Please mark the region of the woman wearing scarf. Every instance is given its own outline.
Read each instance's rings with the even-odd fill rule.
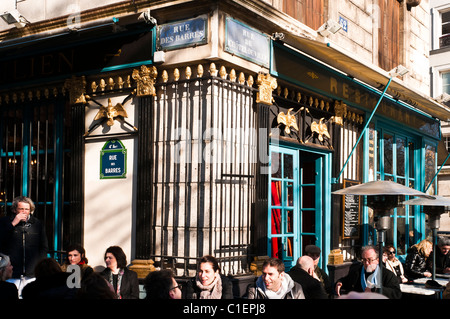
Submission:
[[[139,299],[139,284],[137,274],[133,271],[128,269],[127,264],[126,255],[120,247],[116,246],[111,246],[105,251],[104,259],[107,267],[101,274],[111,285],[118,299]]]
[[[201,258],[198,264],[197,275],[188,282],[187,285],[185,299],[233,299],[232,288],[231,281],[226,277],[220,274],[220,269],[217,259],[208,255]]]
[[[69,267],[71,265],[78,265],[80,268],[81,279],[85,274],[89,274],[93,272],[93,270],[88,264],[88,260],[85,255],[85,249],[80,245],[71,245],[66,249],[67,253],[67,257],[64,263],[60,268],[65,272],[73,272]]]
[[[387,253],[386,268],[394,273],[397,277],[400,283],[405,283],[409,280],[405,277],[404,272],[403,265],[395,255],[396,251],[394,247],[395,246],[389,245],[385,248],[387,248],[386,253]]]

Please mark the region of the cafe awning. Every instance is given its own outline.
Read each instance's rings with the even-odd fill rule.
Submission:
[[[323,42],[291,34],[285,34],[283,41],[286,44],[309,55],[318,60],[346,74],[351,77],[360,81],[370,86],[381,90],[387,83],[390,77],[389,72],[365,62],[352,53],[332,43],[329,39],[325,38]],[[393,78],[387,92],[391,96],[410,105],[419,110],[431,116],[443,121],[450,121],[450,109],[444,105],[434,100],[430,97],[410,87],[398,78]]]

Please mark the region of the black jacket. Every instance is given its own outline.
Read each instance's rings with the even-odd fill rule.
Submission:
[[[432,267],[431,262],[432,258],[427,258],[419,252],[417,248],[414,246],[408,249],[407,254],[405,261],[405,266],[404,268],[406,277],[409,279],[415,279],[425,277],[424,274],[425,271],[432,272]]]
[[[304,270],[298,266],[294,266],[288,273],[293,280],[301,285],[306,299],[328,299],[328,296],[322,283],[310,275]]]
[[[34,276],[34,267],[41,259],[45,258],[48,251],[48,243],[43,224],[38,219],[31,215],[27,223],[21,222],[14,227],[11,223],[16,215],[12,214],[0,219],[0,252],[9,256],[13,267],[13,278],[20,278],[21,275],[32,277]]]
[[[349,291],[363,292],[361,281],[361,274],[363,267],[361,264],[356,264],[350,267],[348,275],[338,280],[340,282],[343,284],[341,288],[341,294],[351,292]],[[382,266],[382,294],[390,299],[400,299],[402,294],[400,288],[399,282],[395,274],[391,271]],[[373,290],[379,294],[379,287]]]
[[[74,299],[77,289],[78,288],[70,288],[67,284],[67,280],[70,275],[69,273],[62,272],[38,278],[36,280],[29,283],[23,288],[22,293],[22,298],[25,300],[54,299]]]
[[[139,283],[137,273],[125,267],[121,283],[120,294],[122,299],[139,299]],[[111,270],[107,268],[100,273],[109,283],[110,278]]]
[[[442,253],[439,247],[436,246],[436,273],[440,273],[440,274],[444,273],[444,269],[448,267],[450,267],[450,253],[445,254],[447,255],[442,254]]]

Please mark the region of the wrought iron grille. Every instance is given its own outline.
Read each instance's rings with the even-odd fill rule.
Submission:
[[[153,107],[153,146],[154,160],[153,177],[152,238],[151,257],[163,267],[177,268],[178,275],[193,276],[197,258],[209,254],[219,259],[223,274],[230,275],[246,273],[249,267],[248,261],[251,230],[250,222],[255,190],[256,144],[256,119],[253,107],[254,88],[251,87],[252,80],[245,81],[242,74],[239,81],[235,79],[233,69],[228,75],[223,67],[218,77],[214,71],[207,75],[200,73],[193,79],[187,71],[185,79],[180,79],[178,70],[173,70],[174,78],[169,81],[167,73],[163,72],[163,81],[156,85],[157,91]]]

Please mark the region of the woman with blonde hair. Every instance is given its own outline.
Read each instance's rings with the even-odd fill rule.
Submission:
[[[429,240],[425,239],[418,243],[419,244],[414,245],[408,249],[407,256],[405,262],[405,273],[408,278],[412,280],[417,278],[430,277],[432,276],[431,269],[432,266],[431,261],[429,258],[431,254],[433,249],[433,243]]]

